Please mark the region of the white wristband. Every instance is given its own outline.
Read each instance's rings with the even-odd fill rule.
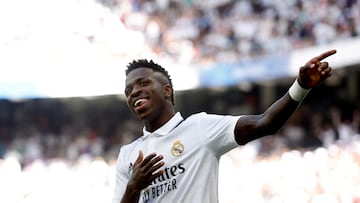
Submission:
[[[295,101],[300,102],[305,98],[308,93],[309,93],[310,89],[306,89],[300,86],[296,78],[296,80],[295,81],[289,89],[288,94],[289,92],[290,97]]]

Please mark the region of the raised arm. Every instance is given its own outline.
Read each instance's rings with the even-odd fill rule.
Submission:
[[[310,90],[310,89],[315,87],[331,75],[331,68],[327,62],[322,62],[322,60],[336,53],[336,50],[330,50],[319,55],[313,58],[300,68],[299,73],[297,78],[286,94],[274,103],[263,113],[259,115],[247,115],[241,116],[237,123],[235,130],[235,138],[239,145],[243,145],[251,141],[267,135],[271,135],[277,132],[292,115]]]

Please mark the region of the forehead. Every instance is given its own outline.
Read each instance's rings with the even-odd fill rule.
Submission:
[[[138,80],[143,78],[147,78],[151,77],[154,73],[155,71],[150,68],[144,67],[140,67],[142,68],[137,68],[131,71],[130,71],[126,77],[126,79],[125,83],[128,84],[132,83]]]

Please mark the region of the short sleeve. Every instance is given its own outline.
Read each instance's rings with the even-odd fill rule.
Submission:
[[[219,156],[225,153],[238,146],[236,141],[234,132],[236,124],[240,116],[223,115],[209,114],[205,113],[201,113],[200,122],[201,132],[203,139],[207,146]]]

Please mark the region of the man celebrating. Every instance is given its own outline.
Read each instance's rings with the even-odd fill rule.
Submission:
[[[277,132],[295,111],[310,90],[318,85],[331,75],[331,69],[327,62],[322,62],[322,60],[336,53],[336,50],[331,50],[313,58],[300,68],[298,76],[286,94],[274,103],[264,112],[258,115],[221,115],[202,113],[194,114],[185,119],[174,109],[174,92],[171,79],[167,71],[162,67],[152,61],[143,60],[136,60],[130,63],[126,72],[125,94],[129,108],[144,123],[143,136],[128,145],[122,147],[119,153],[116,170],[116,184],[113,203],[159,202],[170,203],[214,203],[218,202],[218,179],[219,159],[225,153],[238,146],[267,135],[271,135]]]

